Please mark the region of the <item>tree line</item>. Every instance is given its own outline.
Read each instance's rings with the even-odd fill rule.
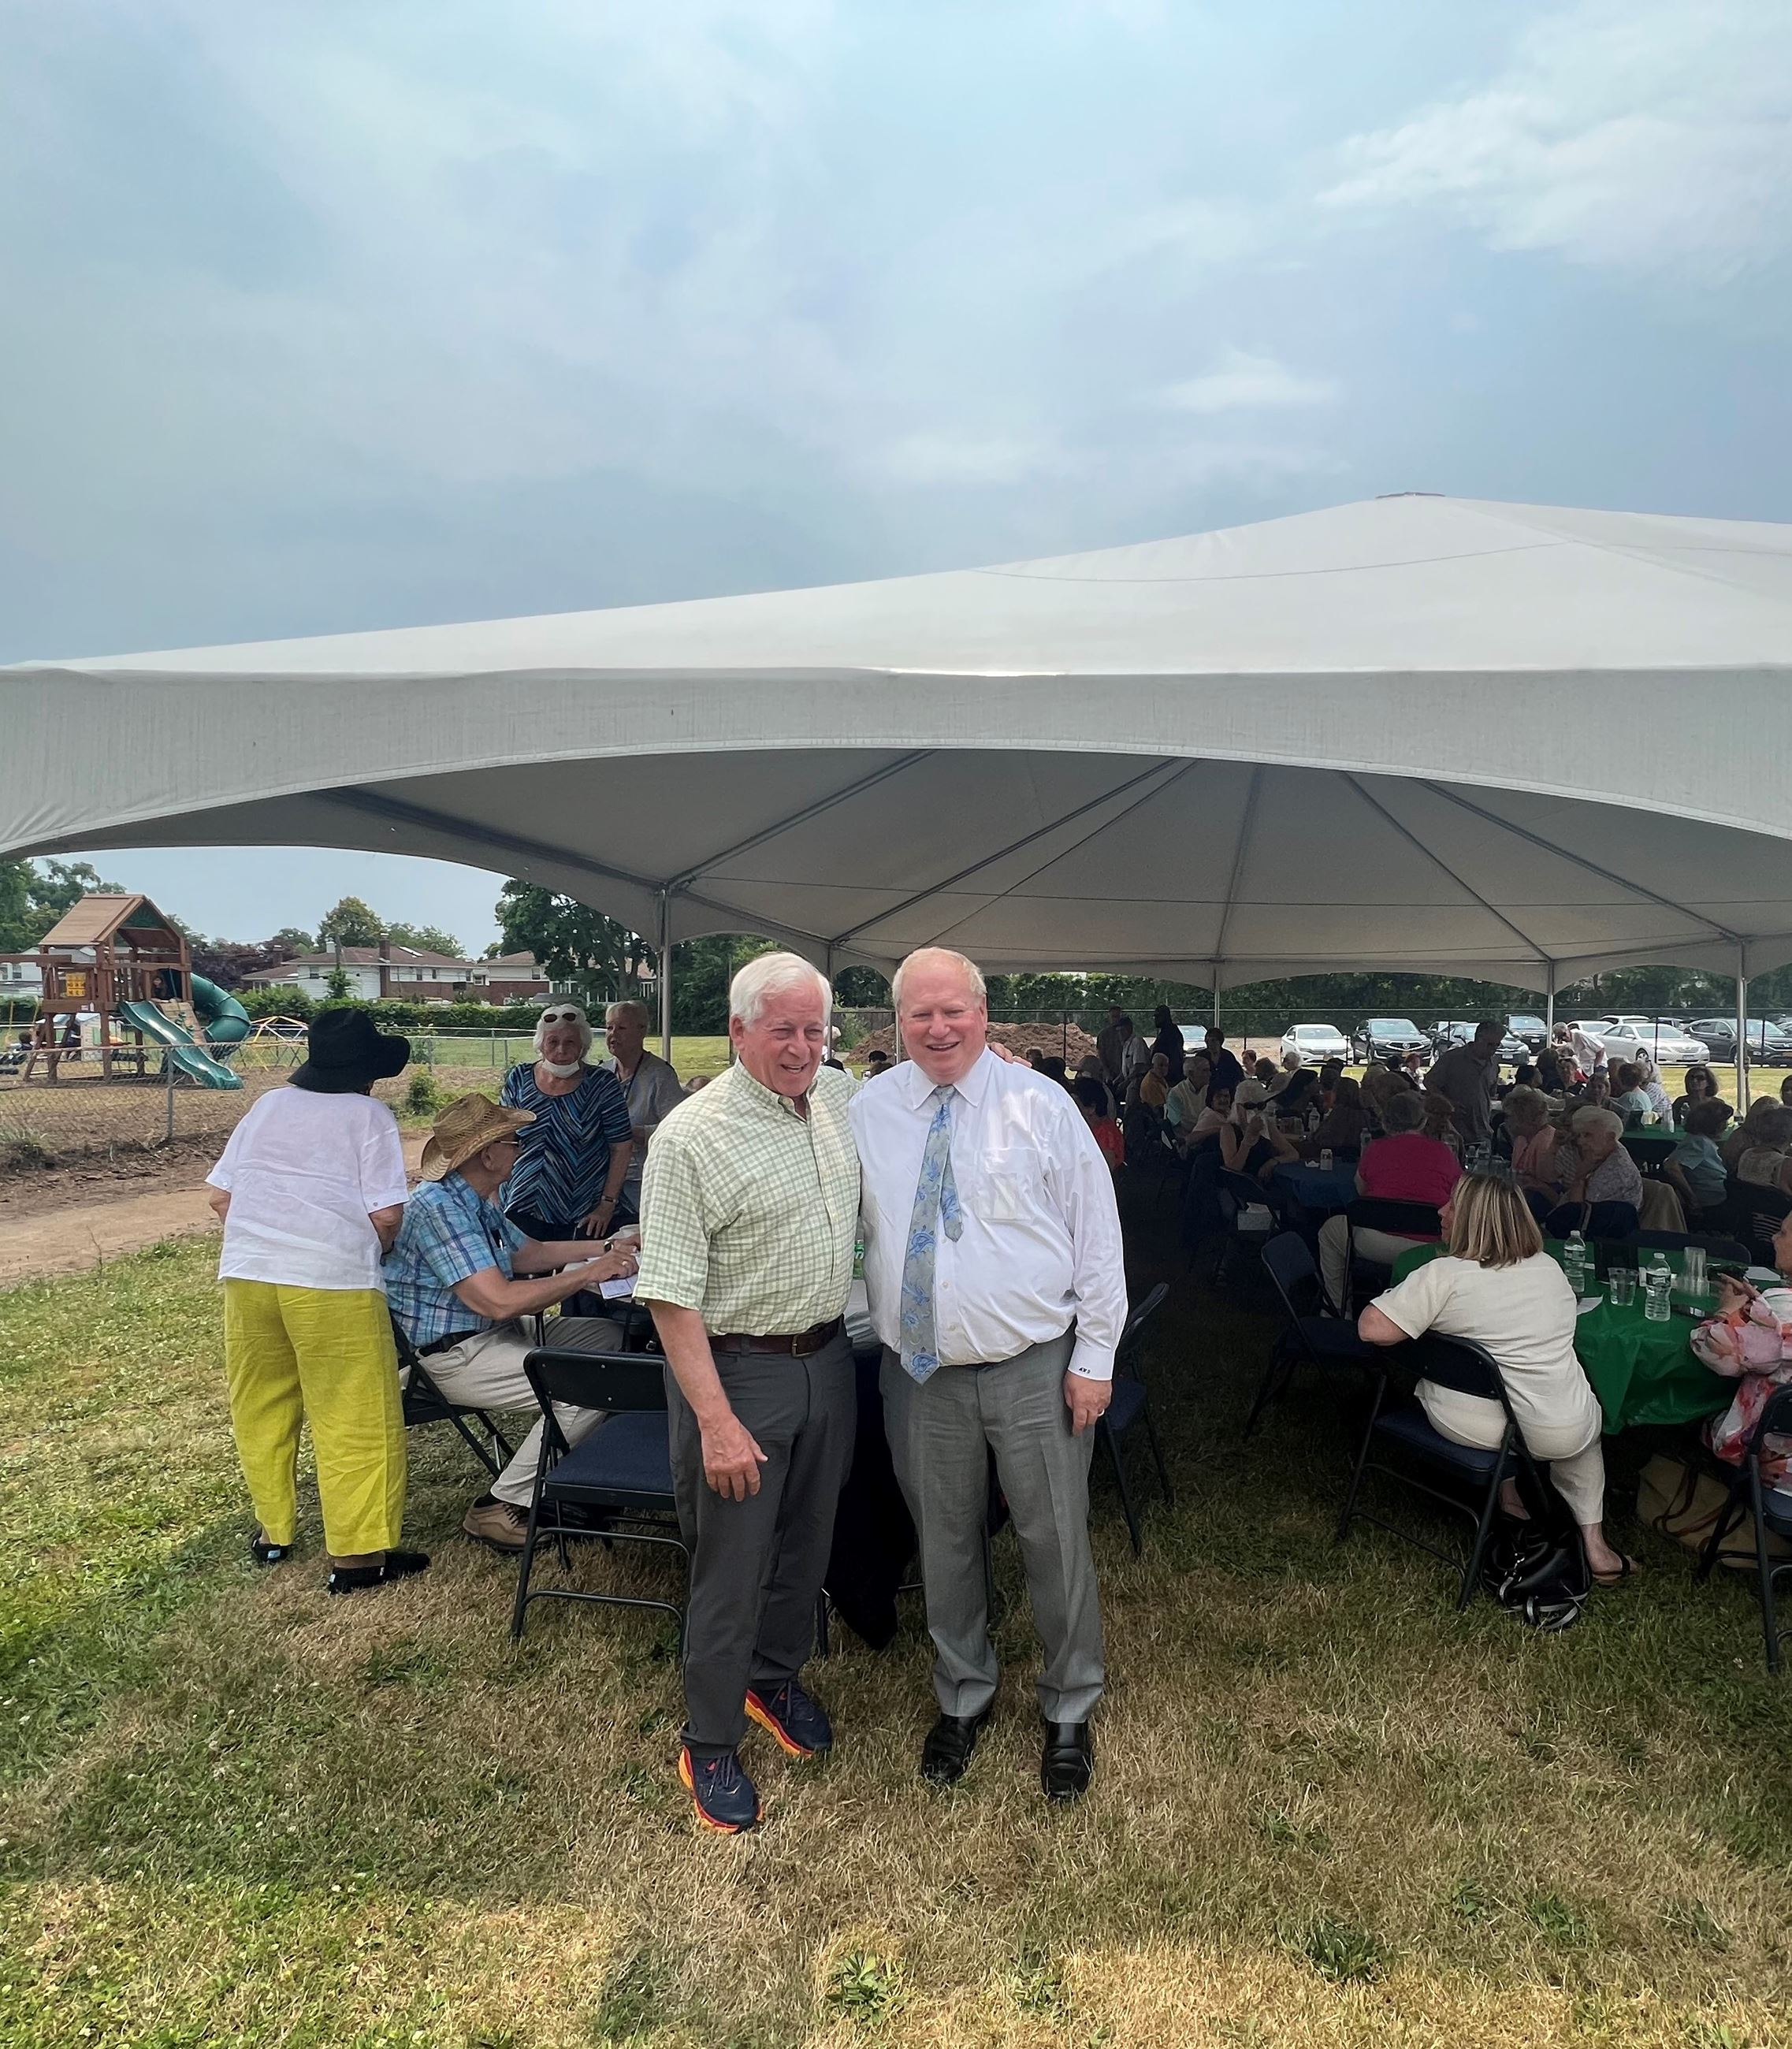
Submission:
[[[632,996],[654,1000],[658,950],[642,935],[569,896],[514,879],[504,881],[493,912],[502,936],[483,956],[528,951],[558,986],[572,989],[591,1006]],[[1259,982],[1225,992],[1222,1016],[1324,1017],[1343,1024],[1368,1016],[1470,1017],[1537,1012],[1536,992],[1467,978],[1383,973],[1320,974]],[[204,938],[183,924],[196,972],[235,990],[248,974],[305,954],[390,942],[454,958],[468,958],[457,937],[439,927],[385,919],[362,899],[344,896],[310,931],[288,926],[257,942]],[[1032,973],[989,978],[991,1014],[1017,1021],[1096,1013],[1118,1003],[1142,1021],[1162,1004],[1184,1022],[1211,1015],[1212,993],[1202,986],[1144,977]],[[1616,1013],[1726,1014],[1735,1006],[1734,979],[1663,965],[1627,968],[1588,979],[1557,993],[1558,1016]],[[122,892],[86,862],[0,862],[0,952],[28,951],[84,893]],[[742,964],[781,943],[760,935],[717,935],[680,943],[673,948],[673,1030],[682,1035],[709,1035],[725,1030],[728,982]],[[884,1008],[891,1001],[886,979],[875,970],[854,966],[836,974],[837,998],[845,1008]],[[1792,1008],[1792,966],[1751,982],[1749,1006],[1755,1015]],[[249,1009],[308,1014],[312,1005],[299,990],[255,989],[246,993]],[[449,1022],[443,1005],[399,1005],[421,1021]],[[486,1018],[492,1005],[445,1006]],[[347,994],[347,977],[330,994]]]

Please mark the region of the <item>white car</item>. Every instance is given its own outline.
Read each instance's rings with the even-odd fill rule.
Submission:
[[[1596,1023],[1590,1028],[1605,1041],[1608,1064],[1632,1059],[1638,1050],[1650,1053],[1658,1065],[1679,1066],[1708,1061],[1710,1055],[1705,1042],[1670,1027],[1658,1027],[1653,1019],[1639,1016],[1619,1016]]]
[[[1352,1055],[1349,1044],[1342,1032],[1328,1024],[1306,1023],[1292,1025],[1281,1037],[1281,1051],[1282,1055],[1296,1054],[1303,1065],[1315,1067],[1330,1059],[1349,1064]]]

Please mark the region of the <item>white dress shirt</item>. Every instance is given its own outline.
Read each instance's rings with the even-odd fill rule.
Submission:
[[[1076,1327],[1070,1371],[1091,1379],[1110,1379],[1127,1308],[1122,1245],[1112,1176],[1077,1104],[1059,1083],[1019,1063],[1004,1063],[986,1049],[954,1087],[950,1160],[963,1220],[958,1242],[938,1231],[935,1268],[936,1344],[943,1366],[996,1363]],[[861,1160],[865,1277],[872,1320],[880,1342],[899,1353],[902,1273],[927,1132],[935,1111],[933,1082],[911,1060],[865,1083],[848,1112]]]

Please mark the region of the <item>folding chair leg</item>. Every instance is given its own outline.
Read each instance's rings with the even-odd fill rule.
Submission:
[[[1117,1435],[1103,1417],[1097,1424],[1098,1435],[1105,1445],[1112,1468],[1135,1556],[1142,1556],[1142,1542],[1137,1517],[1131,1502]]]
[[[1386,1375],[1377,1375],[1374,1397],[1353,1469],[1334,1542],[1340,1545],[1347,1540],[1370,1447],[1373,1431],[1386,1391]]]
[[[538,1490],[532,1499],[524,1545],[519,1558],[518,1584],[510,1634],[514,1642],[521,1639],[527,1600],[527,1592],[538,1534],[540,1501]]]
[[[1462,1613],[1470,1604],[1479,1582],[1480,1568],[1487,1545],[1501,1485],[1510,1464],[1509,1457],[1502,1457],[1496,1464],[1481,1511],[1467,1564],[1464,1571],[1462,1589],[1456,1611]]]
[[[490,1476],[495,1478],[502,1469],[487,1446],[481,1443],[464,1413],[457,1409],[450,1412],[450,1419],[457,1430],[473,1454]]]
[[[1694,1573],[1695,1584],[1708,1580],[1717,1559],[1722,1545],[1745,1511],[1742,1498],[1748,1483],[1746,1464],[1732,1476],[1728,1495],[1702,1548]]]
[[[816,1606],[815,1631],[816,1655],[824,1659],[830,1655],[830,1599],[825,1586],[818,1596]]]
[[[1759,1464],[1752,1456],[1747,1459],[1750,1500],[1754,1522],[1759,1595],[1767,1666],[1771,1674],[1778,1674],[1781,1663],[1775,1592],[1773,1562],[1769,1554]]]

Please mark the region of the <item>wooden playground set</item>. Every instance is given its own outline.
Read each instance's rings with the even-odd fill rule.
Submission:
[[[143,895],[93,895],[76,904],[30,952],[0,955],[0,959],[35,966],[43,983],[34,1019],[2,1057],[18,1080],[147,1080],[172,1075],[203,1087],[238,1090],[242,1078],[224,1063],[233,1048],[255,1032],[255,1024],[237,1000],[192,970],[189,944],[180,930]]]

